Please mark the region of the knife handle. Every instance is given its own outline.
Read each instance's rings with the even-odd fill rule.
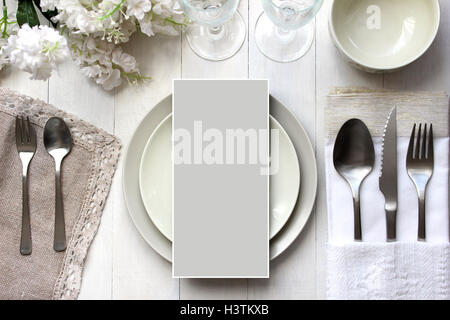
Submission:
[[[386,224],[387,236],[387,240],[388,242],[392,241],[396,241],[396,210],[390,210],[386,209]]]

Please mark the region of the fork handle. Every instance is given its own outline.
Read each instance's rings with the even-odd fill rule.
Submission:
[[[25,168],[22,177],[22,225],[20,247],[20,253],[23,255],[30,255],[32,252],[31,228],[30,222],[30,218],[28,190],[27,168]]]
[[[66,250],[66,242],[65,227],[64,214],[62,193],[61,186],[61,182],[60,165],[57,164],[56,168],[55,183],[55,188],[56,192],[55,197],[55,218],[54,241],[54,250],[58,252]]]
[[[418,240],[421,241],[425,241],[426,237],[425,224],[425,193],[422,193],[419,197],[418,212],[419,210],[418,221]]]

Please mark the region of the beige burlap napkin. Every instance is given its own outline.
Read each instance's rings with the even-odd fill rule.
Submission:
[[[89,247],[97,230],[116,167],[121,147],[117,138],[75,117],[53,107],[43,102],[0,87],[0,299],[76,299],[80,289],[83,264]],[[63,163],[62,178],[67,244],[66,252],[57,253],[53,249],[54,205],[54,161],[46,152],[42,141],[43,127],[50,116],[58,116],[64,119],[71,130],[74,147]],[[38,144],[37,150],[29,168],[29,199],[32,233],[33,251],[30,256],[22,256],[19,252],[22,208],[21,165],[15,143],[15,115],[28,116],[36,131]]]

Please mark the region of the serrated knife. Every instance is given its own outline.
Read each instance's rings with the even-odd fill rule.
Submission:
[[[379,180],[379,187],[385,198],[386,225],[387,231],[387,241],[396,241],[396,217],[398,200],[397,187],[397,135],[396,112],[396,106],[391,111],[385,125],[385,130],[384,130],[382,151],[381,172]]]

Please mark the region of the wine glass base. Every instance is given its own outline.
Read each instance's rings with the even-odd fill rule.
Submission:
[[[218,61],[228,59],[237,53],[242,46],[246,37],[246,29],[244,21],[240,14],[236,11],[232,18],[227,22],[216,29],[206,26],[194,23],[188,27],[185,33],[189,44],[192,50],[199,56],[207,60]]]
[[[291,62],[297,60],[306,54],[309,50],[314,40],[315,30],[314,21],[313,21],[298,29],[284,31],[275,25],[267,16],[264,12],[258,18],[255,29],[255,38],[258,49],[267,57],[278,62]]]

